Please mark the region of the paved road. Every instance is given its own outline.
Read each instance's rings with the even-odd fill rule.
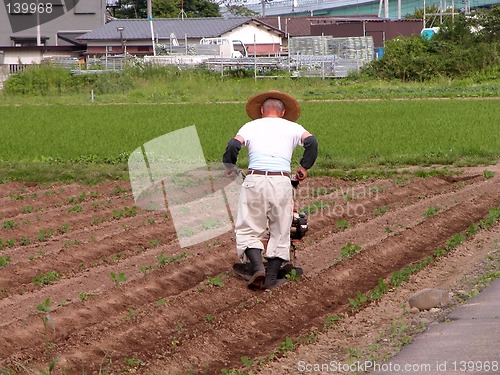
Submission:
[[[458,307],[449,315],[445,322],[433,324],[424,332],[415,337],[413,342],[404,348],[388,362],[381,364],[374,364],[379,367],[371,374],[411,374],[415,375],[422,374],[450,375],[467,374],[500,374],[500,279],[497,279],[479,294],[465,304]]]

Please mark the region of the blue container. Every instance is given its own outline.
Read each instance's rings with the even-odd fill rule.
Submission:
[[[376,59],[379,59],[383,57],[384,51],[384,47],[376,47],[375,49]]]

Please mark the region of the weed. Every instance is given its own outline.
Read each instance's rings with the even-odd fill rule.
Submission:
[[[89,194],[90,198],[98,198],[99,196],[99,192],[97,191],[91,191]]]
[[[9,198],[10,198],[14,200],[24,200],[25,197],[22,195],[18,195],[11,193],[9,194]]]
[[[21,245],[24,246],[26,246],[30,244],[31,242],[30,238],[26,237],[22,237],[21,241]]]
[[[56,282],[61,278],[61,274],[60,274],[56,271],[50,271],[44,274],[37,274],[32,282],[36,285],[47,285],[52,284]]]
[[[100,219],[97,217],[93,217],[91,220],[91,225],[98,225],[100,223]]]
[[[209,276],[207,277],[208,281],[208,285],[219,287],[223,287],[224,286],[224,282],[222,281],[224,277],[223,275],[219,275],[217,276],[211,277]]]
[[[385,233],[389,234],[393,233],[393,230],[388,226],[387,225],[384,229]]]
[[[123,272],[118,273],[112,272],[110,273],[113,283],[116,285],[114,286],[118,286],[122,283],[126,282],[128,280]]]
[[[337,229],[338,227],[339,231],[343,231],[349,228],[350,226],[349,222],[347,220],[343,219],[336,221]]]

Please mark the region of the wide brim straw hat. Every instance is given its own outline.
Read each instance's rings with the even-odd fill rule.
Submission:
[[[278,99],[284,104],[285,108],[285,113],[283,117],[284,118],[290,121],[295,121],[299,118],[301,111],[299,104],[295,98],[290,95],[286,93],[274,90],[270,90],[256,95],[249,99],[246,105],[246,111],[249,117],[253,120],[257,119],[262,117],[261,111],[261,107],[264,102],[268,99]]]

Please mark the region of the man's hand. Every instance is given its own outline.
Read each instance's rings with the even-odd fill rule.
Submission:
[[[224,176],[228,178],[234,178],[236,177],[238,172],[236,168],[234,167],[226,167],[224,172]]]
[[[295,176],[298,181],[302,181],[303,180],[307,177],[307,169],[306,169],[303,167],[298,167],[296,171]]]

